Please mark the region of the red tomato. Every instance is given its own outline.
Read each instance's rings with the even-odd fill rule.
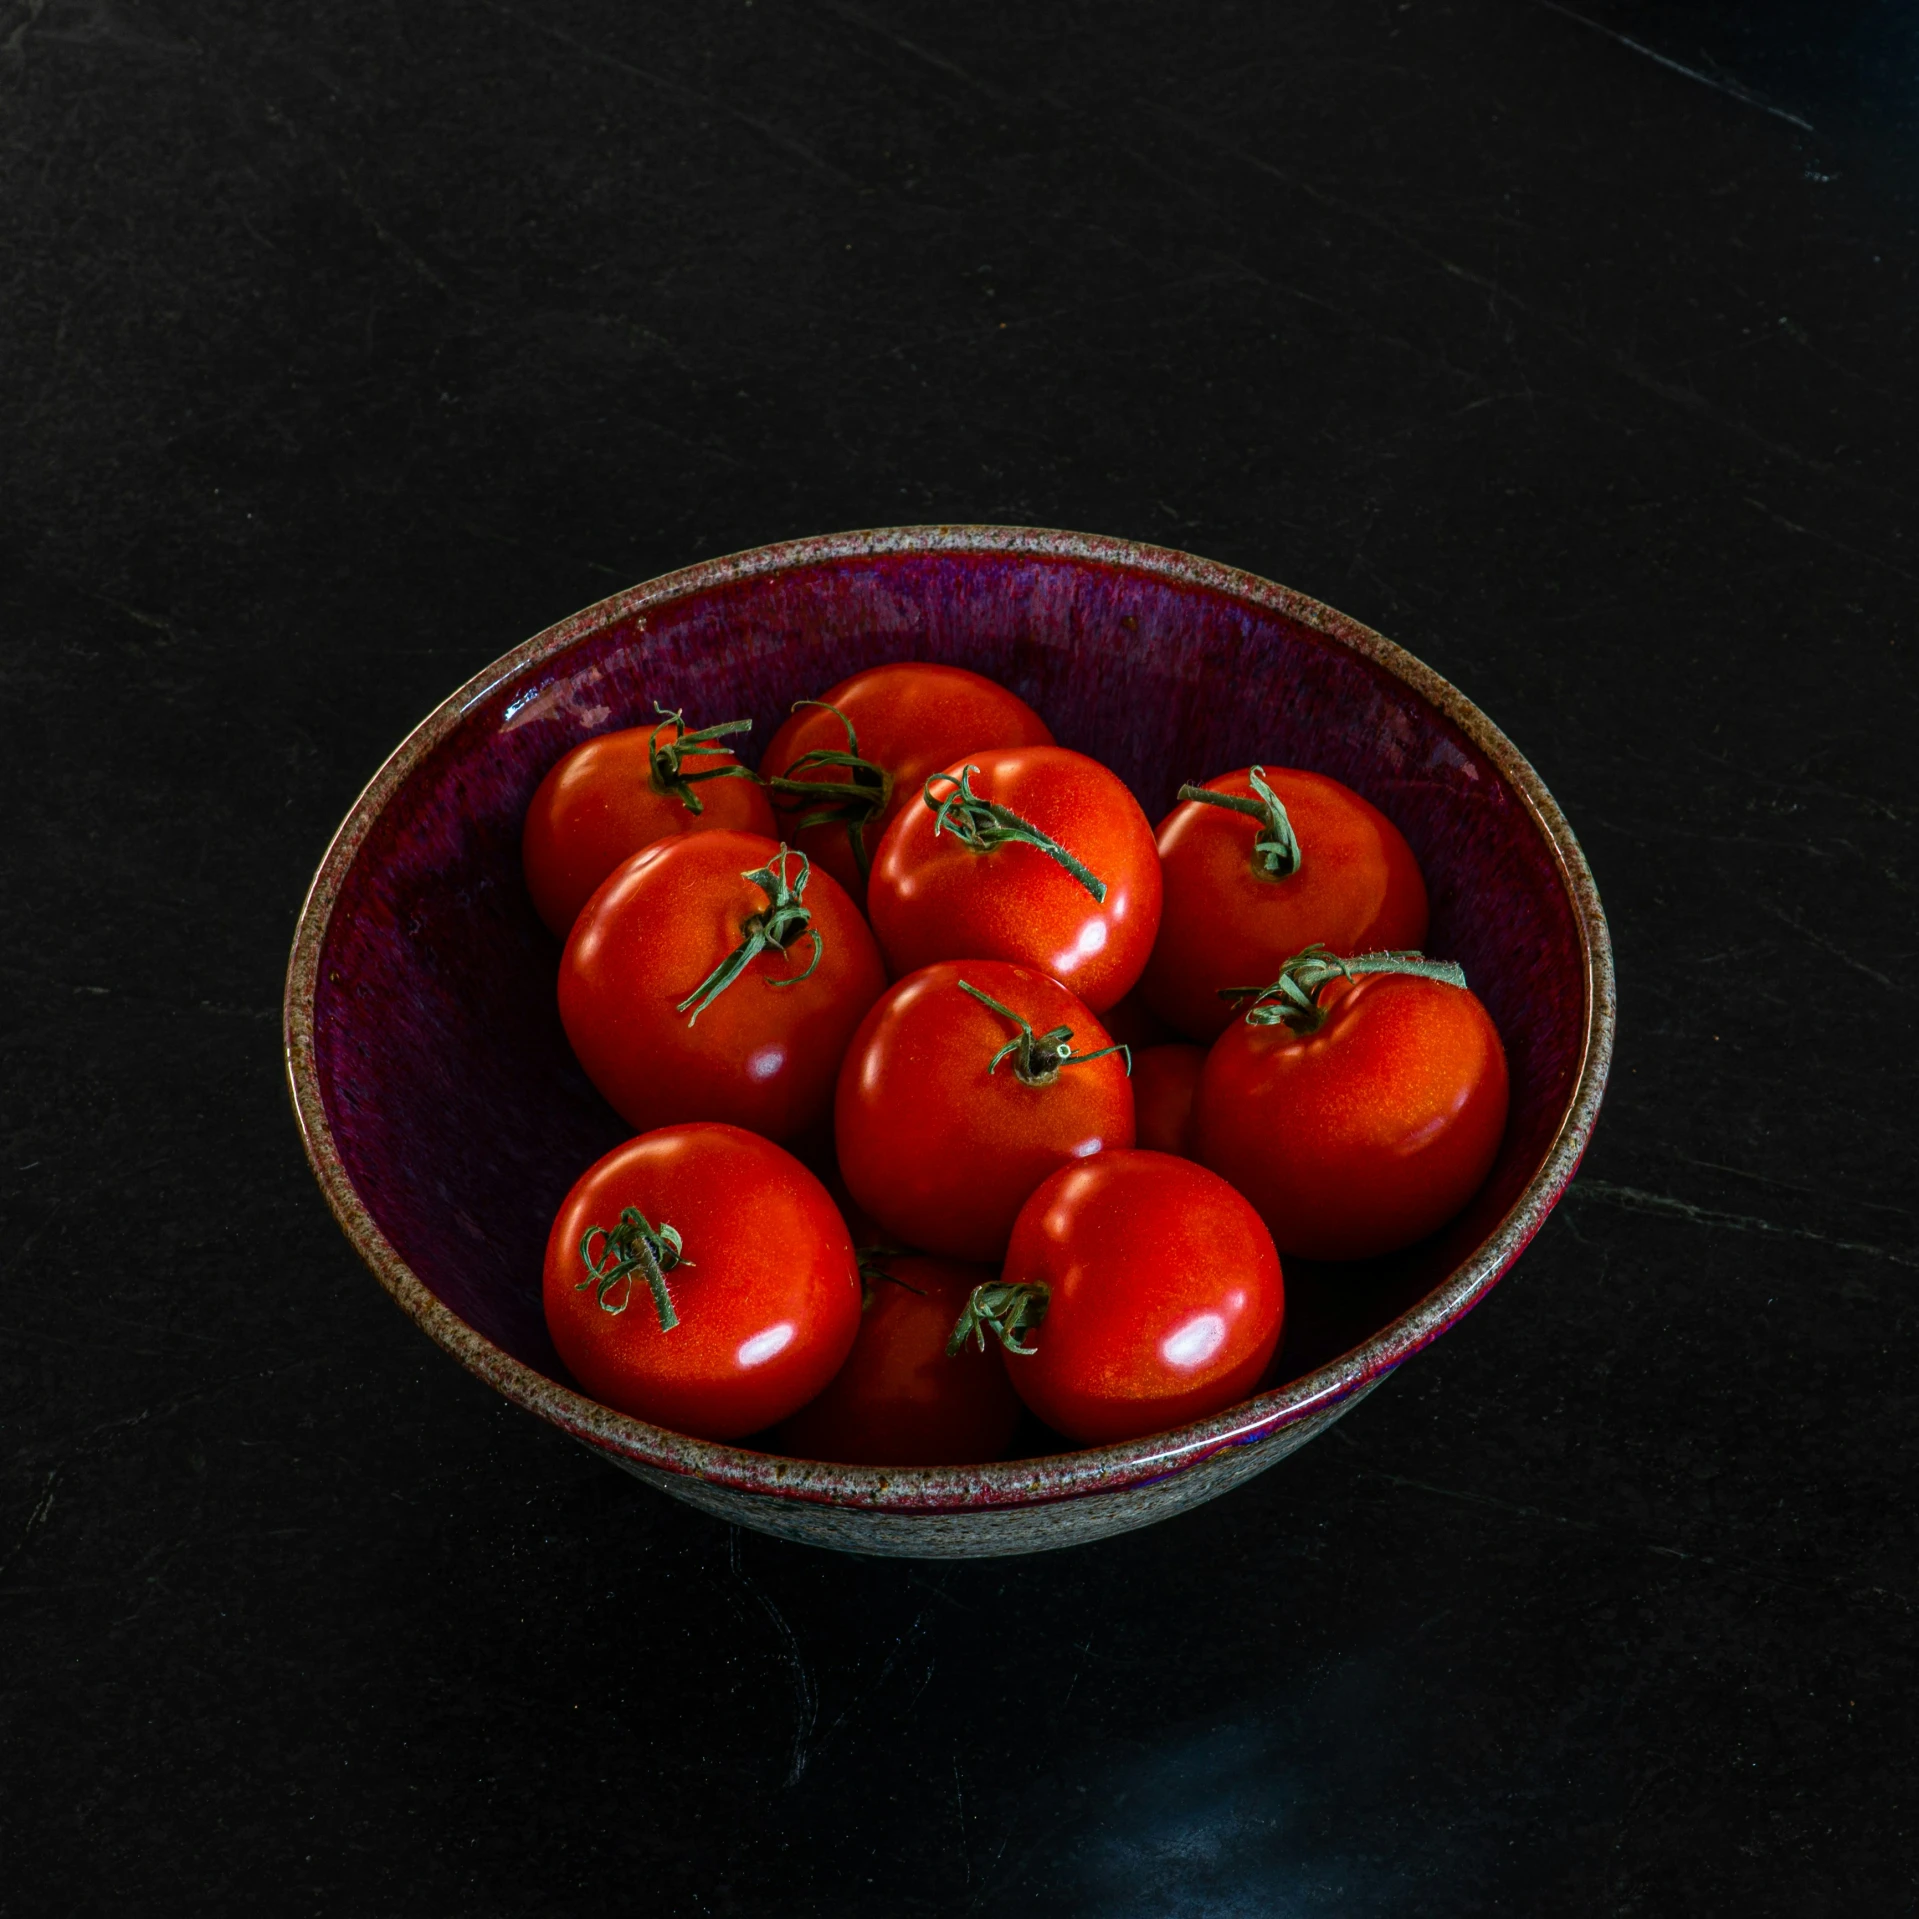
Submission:
[[[1250,1205],[1223,1180],[1190,1161],[1149,1151],[1115,1151],[1056,1172],[1030,1195],[1015,1223],[1000,1283],[979,1289],[952,1337],[956,1346],[969,1334],[983,1345],[986,1326],[1000,1335],[1007,1374],[1028,1406],[1049,1425],[1082,1443],[1101,1444],[1165,1430],[1232,1405],[1254,1391],[1277,1346],[1285,1307],[1281,1265],[1271,1237]]]
[[[932,775],[966,754],[992,748],[1052,744],[1052,733],[1027,704],[996,682],[964,669],[927,662],[901,662],[866,670],[833,686],[816,701],[801,702],[775,735],[760,763],[792,840],[862,902],[871,860],[887,826]]]
[[[658,727],[623,729],[585,741],[568,752],[549,770],[530,802],[523,829],[523,869],[536,909],[551,931],[564,940],[588,898],[617,866],[647,845],[676,832],[721,829],[775,836],[772,810],[758,781],[715,739],[750,727],[751,721],[732,722],[688,733],[679,715],[657,708],[664,718]]]
[[[868,1296],[853,1349],[845,1364],[820,1394],[782,1424],[772,1437],[781,1451],[800,1458],[848,1463],[903,1466],[963,1465],[997,1460],[1009,1445],[1021,1419],[1021,1403],[998,1360],[974,1347],[949,1358],[945,1349],[953,1327],[975,1288],[996,1278],[993,1268],[909,1254],[867,1255],[860,1262]]]
[[[1217,1041],[1207,1057],[1195,1105],[1194,1156],[1237,1186],[1260,1212],[1284,1253],[1342,1261],[1384,1254],[1422,1239],[1463,1207],[1489,1172],[1503,1135],[1508,1109],[1508,1070],[1498,1033],[1481,1002],[1459,981],[1366,969],[1368,956],[1353,962],[1355,978],[1340,977],[1335,961],[1307,953],[1285,969],[1300,991],[1261,1000]]]
[[[837,1068],[849,1037],[886,983],[880,957],[858,909],[829,876],[810,872],[806,858],[757,835],[716,830],[658,841],[616,869],[579,916],[560,962],[559,1009],[568,1039],[591,1080],[628,1122],[640,1130],[695,1118],[727,1121],[784,1141],[826,1122]]]
[[[1083,755],[1049,745],[973,754],[927,782],[920,803],[905,806],[881,842],[868,891],[868,910],[876,936],[896,977],[936,961],[978,957],[1014,961],[1051,975],[1097,1012],[1119,1001],[1144,967],[1160,919],[1161,869],[1151,830],[1135,799],[1114,773]]]
[[[568,1194],[549,1235],[544,1264],[543,1305],[556,1350],[587,1393],[608,1405],[673,1430],[711,1439],[736,1439],[793,1413],[831,1380],[852,1347],[860,1321],[860,1284],[851,1242],[826,1190],[798,1161],[771,1142],[730,1125],[694,1124],[669,1127],[628,1141],[593,1165]]]
[[[1416,861],[1400,832],[1371,804],[1335,780],[1309,772],[1254,767],[1181,790],[1227,796],[1248,811],[1186,797],[1165,818],[1157,831],[1165,894],[1158,935],[1139,987],[1147,1005],[1189,1038],[1210,1043],[1234,1017],[1219,989],[1262,986],[1295,954],[1318,942],[1341,954],[1421,946],[1428,930],[1428,898]],[[1259,795],[1255,775],[1277,805]]]
[[[867,1013],[841,1064],[834,1108],[839,1166],[853,1200],[900,1241],[961,1259],[997,1260],[1026,1195],[1063,1163],[1134,1143],[1134,1111],[1125,1053],[1113,1049],[1099,1021],[1064,987],[1034,970],[997,961],[973,960],[931,965],[899,982]]]
[[[1141,1148],[1191,1158],[1191,1123],[1195,1096],[1206,1054],[1199,1046],[1168,1044],[1145,1048],[1133,1053],[1132,1068],[1137,1143]]]

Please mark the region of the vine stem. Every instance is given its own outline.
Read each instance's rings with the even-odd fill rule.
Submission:
[[[871,1306],[876,1281],[884,1280],[923,1299],[928,1296],[923,1290],[898,1277],[890,1268],[890,1261],[907,1255],[907,1249],[888,1245],[856,1249],[856,1266],[862,1283],[862,1311]]]
[[[1457,962],[1433,959],[1412,951],[1383,951],[1345,958],[1334,955],[1324,946],[1315,943],[1289,959],[1270,986],[1220,989],[1220,996],[1232,1003],[1250,1001],[1245,1017],[1250,1025],[1286,1024],[1295,1034],[1306,1035],[1318,1031],[1328,1017],[1319,1004],[1319,994],[1333,979],[1375,974],[1398,974],[1435,980],[1464,991],[1467,977]]]
[[[1302,865],[1302,850],[1285,808],[1266,780],[1264,766],[1252,766],[1248,775],[1256,798],[1216,792],[1202,785],[1182,784],[1177,797],[1242,813],[1262,822],[1265,830],[1254,839],[1252,863],[1255,873],[1276,880],[1291,877]]]
[[[1043,1284],[991,1281],[974,1288],[946,1344],[946,1357],[955,1357],[970,1337],[984,1353],[988,1329],[992,1331],[1008,1352],[1031,1357],[1037,1349],[1022,1342],[1021,1335],[1040,1326],[1045,1319],[1051,1290]]]
[[[596,1302],[602,1311],[616,1316],[625,1312],[631,1300],[633,1274],[639,1273],[650,1291],[662,1332],[672,1331],[680,1322],[664,1275],[679,1266],[694,1264],[684,1256],[681,1234],[668,1223],[654,1228],[637,1208],[626,1207],[613,1229],[592,1224],[581,1238],[579,1252],[588,1276],[575,1284],[575,1291],[596,1285]],[[597,1257],[593,1248],[596,1237],[601,1242]],[[617,1304],[612,1298],[618,1288]]]
[[[1010,1054],[1015,1057],[1014,1075],[1026,1085],[1041,1086],[1055,1083],[1063,1066],[1085,1063],[1116,1053],[1122,1056],[1128,1077],[1131,1072],[1131,1048],[1122,1042],[1076,1055],[1072,1047],[1072,1029],[1062,1025],[1036,1036],[1030,1023],[1023,1016],[962,979],[955,982],[960,989],[1019,1028],[1018,1034],[993,1055],[988,1066],[989,1077]]]
[[[935,836],[950,830],[959,840],[977,852],[988,852],[1005,843],[1021,843],[1033,846],[1066,870],[1101,905],[1108,891],[1105,883],[1056,840],[1009,808],[973,793],[969,780],[981,770],[975,765],[966,765],[958,776],[940,772],[927,778],[922,790],[923,803],[935,814]],[[943,800],[933,798],[932,787],[942,781],[951,783],[955,790]]]
[[[892,792],[893,776],[882,766],[861,756],[855,727],[846,714],[826,701],[803,700],[793,703],[793,712],[804,706],[819,706],[839,720],[848,738],[846,751],[818,747],[799,756],[779,775],[765,781],[777,807],[784,812],[804,812],[795,823],[795,831],[815,826],[842,823],[846,826],[856,866],[863,880],[870,872],[870,854],[865,843],[865,828],[884,811]],[[845,770],[846,780],[808,779],[800,775],[828,767]]]
[[[703,803],[694,788],[698,783],[724,777],[758,778],[748,767],[736,762],[692,773],[684,772],[682,761],[689,751],[702,750],[731,754],[732,749],[714,744],[727,736],[752,730],[751,718],[727,722],[688,732],[683,710],[669,709],[655,700],[655,712],[662,717],[649,736],[648,749],[651,783],[656,791],[674,795],[696,816],[703,813]],[[674,739],[661,746],[659,734],[670,724],[680,729]]]
[[[813,941],[813,957],[803,972],[764,981],[768,986],[785,987],[802,983],[818,968],[823,952],[822,934],[810,924],[810,912],[801,901],[811,870],[806,854],[781,845],[775,859],[767,867],[742,873],[742,878],[766,892],[769,904],[741,924],[741,941],[675,1009],[688,1014],[688,1026],[737,980],[756,956],[769,948],[782,952],[803,932]],[[786,862],[793,857],[800,861],[800,875],[789,883],[785,871]]]

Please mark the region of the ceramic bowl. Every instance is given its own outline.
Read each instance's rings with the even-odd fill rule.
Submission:
[[[1218,1496],[1310,1440],[1474,1305],[1518,1257],[1572,1177],[1599,1107],[1611,1046],[1614,993],[1606,928],[1588,869],[1558,806],[1505,737],[1447,682],[1378,634],[1286,587],[1178,552],[1047,529],[950,526],[855,532],[776,545],[690,567],[609,598],[536,636],[451,695],[399,746],[354,805],[325,855],[299,920],[284,1005],[291,1092],[313,1170],[342,1228],[380,1281],[423,1330],[495,1388],[661,1491],[741,1525],[844,1550],[915,1557],[1014,1554],[1077,1543],[1154,1521]],[[1045,717],[1061,742],[1114,766],[1156,820],[1184,781],[1260,760],[1326,772],[1359,790],[1397,823],[1418,855],[1431,893],[1431,951],[1460,960],[1504,1036],[1513,1083],[1509,1129],[1491,1178],[1463,1216],[1409,1253],[1354,1269],[1288,1264],[1289,1327],[1264,1391],[1225,1413],[1133,1442],[965,1468],[888,1470],[799,1461],[682,1436],[601,1406],[571,1385],[542,1321],[540,1258],[551,1218],[576,1176],[627,1132],[571,1059],[554,1008],[558,946],[538,922],[519,876],[521,814],[546,768],[582,737],[650,719],[656,697],[705,721],[751,714],[762,745],[793,702],[861,668],[904,657],[956,662],[1010,685]]]

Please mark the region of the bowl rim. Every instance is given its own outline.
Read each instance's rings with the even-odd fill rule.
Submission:
[[[1465,1315],[1512,1265],[1573,1178],[1598,1115],[1617,1022],[1609,932],[1588,864],[1561,810],[1529,763],[1478,707],[1430,667],[1374,630],[1299,592],[1241,569],[1157,545],[1052,528],[943,523],[857,530],[782,541],[703,561],[617,592],[558,621],[485,667],[434,708],[396,747],[352,804],[321,859],[297,920],[282,1009],[288,1087],[311,1169],[344,1235],[405,1313],[435,1341],[510,1400],[641,1471],[690,1476],[744,1493],[913,1516],[1017,1508],[1147,1484],[1185,1471],[1229,1447],[1257,1442],[1336,1406],[1380,1380]],[[892,1468],[793,1460],[679,1434],[606,1407],[514,1358],[441,1303],[382,1233],[351,1184],[325,1110],[315,1058],[314,1019],[320,957],[341,887],[377,818],[418,766],[488,694],[608,626],[691,594],[805,566],[891,555],[940,553],[1021,556],[1116,566],[1217,593],[1275,612],[1364,657],[1444,714],[1484,755],[1523,803],[1554,857],[1579,936],[1586,992],[1582,1055],[1552,1142],[1537,1170],[1500,1222],[1431,1292],[1370,1338],[1307,1375],[1207,1418],[1130,1441],[1045,1457],[966,1467]]]

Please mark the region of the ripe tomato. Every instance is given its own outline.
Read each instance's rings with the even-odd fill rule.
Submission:
[[[887,826],[903,806],[915,799],[926,778],[964,755],[990,748],[1053,744],[1051,731],[1028,705],[996,682],[964,669],[927,662],[900,662],[863,671],[833,686],[817,700],[801,702],[771,740],[760,766],[793,841],[862,902],[871,860]]]
[[[1141,1148],[1191,1158],[1191,1123],[1195,1096],[1206,1055],[1202,1047],[1166,1043],[1133,1052],[1132,1073],[1136,1120],[1136,1142]]]
[[[1398,829],[1367,801],[1335,780],[1311,772],[1253,767],[1181,789],[1183,798],[1158,827],[1165,896],[1158,937],[1141,980],[1140,994],[1154,1011],[1191,1039],[1210,1043],[1234,1017],[1219,989],[1262,985],[1293,955],[1318,942],[1341,954],[1421,946],[1428,930],[1428,897],[1414,856]],[[1230,804],[1191,796],[1220,795]]]
[[[1464,1206],[1489,1172],[1503,1135],[1508,1107],[1508,1070],[1497,1030],[1457,969],[1422,961],[1426,974],[1374,969],[1373,961],[1407,963],[1406,955],[1362,956],[1343,977],[1339,960],[1311,951],[1290,962],[1276,985],[1218,1040],[1207,1056],[1195,1105],[1193,1154],[1247,1195],[1285,1253],[1326,1260],[1361,1259],[1395,1250],[1428,1235]]]
[[[797,1139],[828,1119],[836,1070],[851,1034],[886,983],[880,956],[856,907],[830,876],[810,872],[805,856],[757,835],[717,830],[660,840],[617,868],[582,911],[561,957],[558,1006],[568,1038],[587,1075],[622,1116],[639,1130],[685,1120],[723,1120],[783,1140]]]
[[[1151,830],[1136,800],[1113,772],[1081,754],[1046,745],[973,754],[925,782],[920,802],[903,808],[880,845],[868,891],[868,910],[876,936],[896,977],[939,960],[980,957],[1013,961],[1052,975],[1097,1012],[1120,1000],[1146,963],[1160,919],[1161,869]]]
[[[564,940],[585,902],[614,868],[644,847],[670,834],[719,828],[773,836],[776,830],[767,796],[754,777],[718,739],[750,728],[751,721],[736,721],[688,732],[681,714],[656,706],[662,722],[653,728],[629,728],[598,736],[571,749],[547,772],[528,807],[522,838],[523,870],[537,911],[550,930]]]
[[[1006,1372],[1022,1398],[1045,1423],[1082,1443],[1101,1444],[1164,1430],[1230,1406],[1254,1391],[1276,1348],[1284,1312],[1283,1271],[1271,1237],[1252,1207],[1223,1180],[1187,1159],[1137,1150],[1109,1152],[1056,1172],[1030,1194],[1015,1223],[1000,1283],[979,1288],[952,1334],[955,1348],[969,1336],[982,1346],[988,1326],[1000,1336]]]
[[[772,1438],[781,1451],[800,1458],[848,1463],[903,1466],[964,1465],[995,1460],[1005,1452],[1020,1422],[1022,1405],[996,1358],[973,1347],[949,1358],[945,1351],[950,1333],[975,1288],[997,1278],[993,1268],[917,1255],[868,1253],[859,1260],[868,1295],[851,1355],[822,1392],[780,1426]]]
[[[898,982],[867,1014],[845,1055],[834,1101],[839,1167],[854,1201],[900,1241],[959,1259],[997,1260],[1016,1216],[1031,1189],[1060,1164],[1134,1143],[1134,1116],[1126,1053],[1113,1048],[1099,1022],[1069,990],[1038,972],[1001,961],[970,960],[931,965]]]
[[[544,1312],[557,1351],[585,1390],[603,1403],[673,1430],[711,1439],[736,1439],[793,1413],[831,1379],[851,1349],[860,1321],[860,1280],[846,1229],[823,1186],[797,1160],[769,1141],[727,1124],[693,1124],[664,1128],[626,1142],[592,1166],[567,1195],[548,1238],[543,1275]]]

